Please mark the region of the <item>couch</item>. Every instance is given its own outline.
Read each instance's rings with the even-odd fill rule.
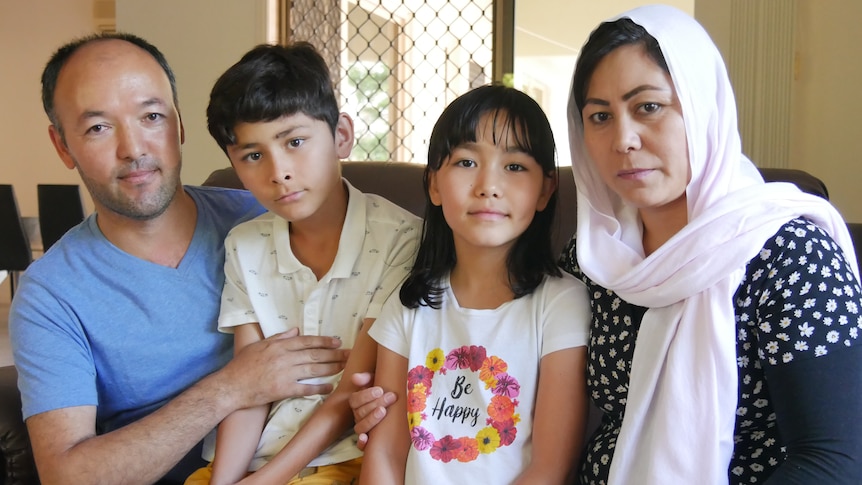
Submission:
[[[16,385],[16,374],[14,366],[0,367],[0,485],[25,485],[38,483],[25,426],[22,421],[20,409],[21,405]],[[360,190],[380,194],[409,210],[421,216],[424,204],[422,180],[424,165],[393,162],[347,162],[343,164],[343,175]],[[570,167],[560,167],[559,220],[558,228],[554,237],[554,248],[558,253],[575,229],[576,206],[575,189]],[[828,192],[823,182],[804,171],[785,169],[761,169],[767,181],[788,181],[797,184],[801,189],[828,199]],[[202,185],[242,188],[231,168],[214,171]],[[848,224],[856,242],[857,259],[862,259],[862,224]],[[596,415],[594,409],[590,419],[595,423]]]

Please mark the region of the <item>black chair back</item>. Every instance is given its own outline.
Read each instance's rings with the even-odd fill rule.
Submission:
[[[32,253],[29,240],[23,226],[13,186],[9,185],[0,185],[0,270],[9,271],[10,287],[11,293],[14,297],[15,285],[17,278],[17,273],[26,269],[32,261]]]
[[[860,273],[862,273],[862,223],[847,223],[847,226],[854,244],[854,248],[856,256],[858,266],[860,270]]]
[[[38,184],[37,189],[39,220],[43,251],[46,251],[70,229],[84,220],[84,212],[79,185]]]

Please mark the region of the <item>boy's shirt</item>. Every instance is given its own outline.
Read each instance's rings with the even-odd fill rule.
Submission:
[[[258,322],[265,337],[297,327],[303,335],[339,336],[345,348],[352,348],[364,319],[377,317],[385,301],[403,281],[412,266],[421,233],[421,219],[379,196],[360,192],[345,180],[349,196],[346,215],[335,259],[330,269],[319,281],[311,270],[296,259],[291,249],[288,222],[277,215],[266,213],[233,229],[226,239],[225,285],[222,297],[219,330],[229,332],[237,325]],[[319,395],[284,400],[273,405],[250,469],[257,470],[271,459],[296,433],[326,396]],[[308,465],[315,466],[339,463],[362,455],[355,446],[355,436],[351,431]],[[340,375],[315,380],[337,384]]]

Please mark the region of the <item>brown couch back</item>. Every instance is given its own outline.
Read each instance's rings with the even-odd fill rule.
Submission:
[[[342,173],[356,188],[364,192],[378,194],[421,217],[424,213],[424,196],[423,177],[425,165],[416,163],[367,161],[369,162],[342,162]],[[576,214],[576,192],[570,166],[559,167],[559,198],[557,210],[558,225],[554,234],[553,248],[556,254],[560,252],[575,230]],[[202,185],[235,188],[244,188],[231,167],[214,171]]]
[[[342,162],[343,175],[359,190],[380,195],[422,217],[424,210],[424,193],[423,182],[424,164],[401,162]],[[554,238],[553,246],[557,255],[574,232],[576,227],[576,193],[571,166],[559,167],[559,198],[557,211],[559,223]],[[787,169],[760,169],[766,181],[790,181],[805,191],[828,199],[828,194],[825,184],[819,179],[804,171]],[[236,188],[242,188],[242,185],[231,168],[214,171],[203,185],[209,185]],[[598,425],[601,419],[601,410],[590,404],[586,434],[587,438]],[[857,259],[862,260],[859,251],[862,244],[862,224],[850,224],[851,232],[857,242]],[[855,225],[857,233],[853,234]]]
[[[371,161],[373,162],[342,162],[342,174],[359,190],[380,195],[421,217],[424,212],[424,199],[423,176],[425,165],[417,163]],[[555,253],[559,253],[576,229],[576,192],[571,167],[562,165],[559,169],[559,198],[557,210],[558,225],[554,237],[553,246]],[[793,182],[803,190],[828,199],[828,194],[825,184],[819,179],[804,171],[789,169],[760,169],[766,181],[784,181]],[[242,185],[231,167],[214,171],[202,185],[242,188]]]

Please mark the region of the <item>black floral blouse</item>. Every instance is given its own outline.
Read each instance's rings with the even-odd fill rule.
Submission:
[[[805,219],[796,219],[785,224],[747,265],[745,275],[734,296],[737,333],[738,397],[737,416],[734,435],[735,447],[728,474],[730,484],[762,484],[787,458],[787,451],[778,428],[776,415],[767,378],[771,369],[789,368],[794,362],[820,358],[845,348],[860,345],[859,333],[862,326],[860,287],[835,242],[818,227]],[[647,309],[626,303],[613,292],[598,286],[580,272],[576,259],[574,237],[563,252],[562,265],[565,270],[584,281],[590,290],[593,315],[589,348],[587,383],[592,402],[604,411],[602,424],[589,442],[582,462],[581,484],[606,484],[625,409],[633,353],[641,320]]]

